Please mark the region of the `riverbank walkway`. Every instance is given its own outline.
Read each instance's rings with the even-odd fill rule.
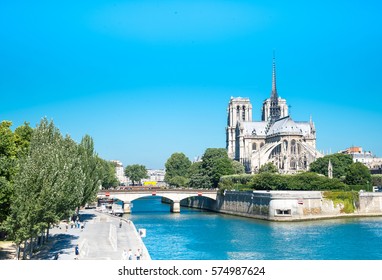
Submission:
[[[58,254],[58,260],[123,260],[123,251],[131,249],[133,256],[133,260],[137,259],[135,255],[139,248],[142,253],[141,260],[149,260],[150,256],[137,230],[132,222],[126,219],[99,212],[93,209],[80,210],[80,220],[84,226],[83,228],[71,228],[70,224],[66,229],[67,224],[63,222],[51,229],[48,243],[43,246],[40,251],[35,253],[32,258],[36,260],[43,260],[54,259]],[[75,255],[75,246],[78,245],[79,251],[79,256]]]

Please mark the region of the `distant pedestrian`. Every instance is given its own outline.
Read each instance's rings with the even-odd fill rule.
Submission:
[[[80,219],[78,215],[76,218],[76,223],[75,221],[77,228],[80,228]]]
[[[58,260],[59,258],[60,253],[56,253],[54,257],[54,260]]]
[[[127,256],[128,260],[132,260],[133,256],[132,250],[130,248],[127,254]]]
[[[140,260],[142,255],[142,253],[140,249],[137,249],[137,251],[135,255],[137,260]]]
[[[79,252],[79,248],[78,243],[75,247],[75,260],[78,260]]]
[[[122,226],[122,219],[120,219],[119,224],[119,228],[123,227]]]

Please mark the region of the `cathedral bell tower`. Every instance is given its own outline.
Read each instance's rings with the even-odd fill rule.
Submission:
[[[231,97],[227,111],[227,115],[228,115],[227,119],[226,138],[226,146],[229,158],[234,159],[238,159],[239,155],[237,149],[238,145],[236,137],[236,130],[240,122],[252,122],[252,106],[250,102],[249,98],[240,98],[242,97],[235,98]]]

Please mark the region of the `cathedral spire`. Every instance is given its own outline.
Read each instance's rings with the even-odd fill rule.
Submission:
[[[272,89],[271,98],[276,99],[278,99],[278,97],[276,85],[276,70],[275,55],[275,51],[273,51],[273,55],[272,72]]]
[[[278,101],[279,97],[277,93],[276,82],[276,69],[275,56],[275,52],[273,52],[272,72],[272,90],[270,100],[270,122],[273,123],[280,118],[281,114],[281,109],[278,103]]]

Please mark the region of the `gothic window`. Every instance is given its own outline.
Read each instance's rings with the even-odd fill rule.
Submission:
[[[287,152],[288,148],[288,142],[289,141],[285,140],[283,142],[283,151],[286,152]]]
[[[240,116],[240,106],[237,106],[236,110],[237,120],[239,120]]]
[[[293,139],[291,142],[291,154],[296,154],[297,152],[296,141]]]
[[[253,143],[252,146],[252,150],[255,151],[257,150],[257,146],[256,143]]]
[[[244,105],[242,108],[242,120],[245,121],[246,119],[245,115],[246,113],[246,108]]]
[[[263,141],[260,145],[260,149],[261,148],[264,146],[264,142]]]

